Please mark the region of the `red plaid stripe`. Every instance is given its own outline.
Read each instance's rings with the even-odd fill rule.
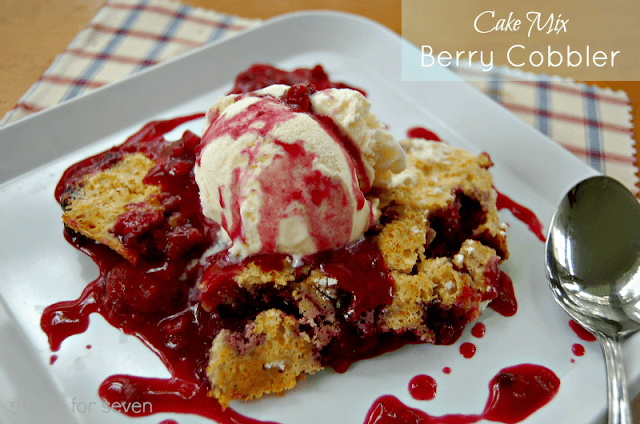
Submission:
[[[21,109],[31,113],[32,113],[38,112],[46,108],[38,106],[32,103],[24,102],[20,102],[12,109]]]
[[[88,27],[93,30],[105,33],[126,36],[131,36],[163,42],[169,42],[177,43],[193,47],[198,47],[202,45],[202,43],[182,38],[166,37],[146,31],[134,30],[112,27],[102,24],[95,23]]]
[[[92,88],[97,88],[105,84],[104,82],[91,81],[47,74],[43,74],[39,79],[38,82],[42,82],[42,81],[54,84],[85,86]],[[38,106],[37,104],[24,101],[17,103],[13,109],[16,110],[21,109],[30,113],[38,112],[45,109],[45,107]]]
[[[506,102],[502,102],[503,105],[511,111],[530,114],[537,116],[543,116],[554,119],[593,127],[596,127],[615,132],[626,134],[632,134],[632,129],[613,124],[593,120],[589,120],[582,117],[574,116],[566,114],[550,112],[542,109]]]
[[[152,66],[158,63],[160,61],[127,56],[110,54],[106,54],[102,52],[90,52],[80,49],[67,49],[64,53],[70,54],[74,56],[79,57],[90,59],[101,60],[120,63],[125,64],[129,64],[147,66]]]
[[[55,75],[43,75],[38,81],[44,81],[55,84],[68,85],[79,86],[83,86],[91,88],[97,88],[105,84],[105,82],[94,81],[92,80],[79,79],[61,76]]]
[[[615,162],[630,165],[636,165],[636,160],[635,158],[617,154],[591,150],[586,149],[563,143],[558,143],[575,155],[584,157],[593,158],[604,160],[608,162]]]

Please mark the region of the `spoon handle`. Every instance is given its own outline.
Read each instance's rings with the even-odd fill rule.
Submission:
[[[632,418],[629,404],[628,391],[625,377],[623,356],[620,344],[618,338],[609,337],[601,333],[597,333],[598,337],[600,341],[604,355],[607,375],[608,395],[608,408],[609,424],[632,424]]]

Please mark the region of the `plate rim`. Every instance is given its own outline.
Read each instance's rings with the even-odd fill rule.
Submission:
[[[283,23],[308,18],[318,19],[319,18],[332,20],[337,19],[347,22],[358,22],[376,29],[377,32],[382,28],[387,35],[391,34],[394,42],[401,41],[401,37],[389,29],[374,21],[360,16],[342,12],[328,11],[305,11],[286,14],[272,18],[258,25],[229,38],[197,48],[136,74],[103,86],[91,92],[7,125],[0,129],[0,143],[5,141],[4,136],[10,137],[16,132],[27,132],[30,127],[39,125],[41,121],[46,122],[62,114],[68,114],[81,107],[85,104],[90,104],[100,98],[111,95],[115,87],[126,87],[139,80],[148,79],[148,75],[155,75],[168,68],[176,66],[188,58],[201,55],[203,51],[207,51],[218,48],[217,46],[233,43],[235,38],[248,37],[258,31],[268,31],[272,28]],[[558,153],[561,158],[569,157],[575,160],[580,171],[578,174],[583,174],[597,173],[581,162],[571,154],[563,150],[551,140],[547,139],[550,144],[546,147],[565,153]],[[486,98],[488,105],[493,104],[492,108],[497,108],[522,123],[519,129],[528,128],[542,139],[547,138],[499,105],[491,103],[490,99]],[[10,184],[17,179],[39,168],[41,165],[37,165],[4,181],[0,173],[0,189]],[[464,92],[471,89],[466,86],[458,86],[458,90]],[[117,129],[127,128],[128,124],[124,124]],[[133,119],[137,123],[145,118]],[[45,166],[49,164],[51,160],[41,164]],[[577,174],[574,178],[583,178]],[[0,295],[0,301],[4,300]],[[77,150],[72,148],[71,152]]]

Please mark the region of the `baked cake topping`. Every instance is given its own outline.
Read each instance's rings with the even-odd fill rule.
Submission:
[[[128,155],[111,167],[99,173],[85,176],[76,191],[71,192],[65,200],[65,210],[63,214],[63,220],[66,225],[78,232],[110,247],[134,264],[138,258],[138,253],[127,247],[118,237],[118,224],[122,225],[118,218],[128,212],[133,211],[148,214],[158,214],[163,217],[163,208],[154,196],[160,192],[160,188],[155,185],[148,185],[143,183],[144,178],[155,163],[141,153]]]

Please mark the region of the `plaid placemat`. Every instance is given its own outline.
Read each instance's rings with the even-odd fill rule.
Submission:
[[[617,179],[630,189],[634,194],[638,194],[636,171],[637,167],[633,137],[632,108],[627,94],[623,91],[614,91],[561,78],[522,72],[506,67],[494,68],[489,77],[478,67],[455,67],[459,75],[547,136],[561,145],[599,172]]]
[[[1,126],[127,76],[196,47],[228,37],[261,22],[201,9],[167,0],[108,0],[90,23],[54,61],[50,67],[0,122]],[[632,109],[626,93],[612,91],[547,76],[521,73],[505,68],[499,68],[492,73],[490,81],[476,82],[473,68],[458,69],[458,73],[527,122],[566,148],[598,171],[616,178],[637,194],[637,183],[633,131],[630,120]]]
[[[252,26],[259,24],[259,20],[246,19],[180,4],[179,2],[166,0],[107,0],[87,27],[79,33],[65,51],[56,57],[52,64],[39,79],[20,99],[17,105],[5,115],[0,122],[1,126],[75,97],[195,48],[233,35]]]

